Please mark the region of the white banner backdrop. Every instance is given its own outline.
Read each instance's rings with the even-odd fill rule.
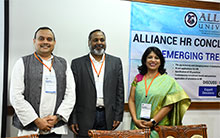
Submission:
[[[219,89],[220,79],[220,12],[218,11],[187,8],[167,6],[133,2],[131,6],[131,19],[129,65],[130,65],[129,86],[138,72],[137,67],[141,65],[141,57],[145,50],[150,46],[155,46],[161,49],[166,61],[165,66],[169,75],[176,79],[188,94],[193,101],[220,101]]]

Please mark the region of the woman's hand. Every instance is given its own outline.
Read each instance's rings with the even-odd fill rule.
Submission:
[[[134,122],[136,126],[140,129],[145,128],[147,128],[149,124],[150,123],[144,120],[137,120]]]

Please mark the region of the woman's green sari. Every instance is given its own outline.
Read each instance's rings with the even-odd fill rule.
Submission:
[[[138,74],[132,84],[132,85],[136,87],[135,93],[135,97],[136,113],[137,119],[140,119],[141,104],[143,103],[147,103],[152,105],[151,108],[151,118],[152,118],[157,114],[159,110],[165,106],[173,104],[174,105],[172,110],[157,124],[159,125],[165,125],[167,126],[172,125],[170,126],[178,125],[182,125],[182,122],[183,116],[188,108],[191,102],[189,97],[180,85],[171,77],[166,74],[164,74],[155,78],[148,92],[147,97],[146,96],[145,85],[145,81],[143,75],[139,74]],[[159,137],[156,131],[151,131],[151,138],[159,138]],[[131,125],[131,129],[137,129],[137,128],[132,120]],[[147,81],[147,85],[148,87],[152,79],[148,79]]]

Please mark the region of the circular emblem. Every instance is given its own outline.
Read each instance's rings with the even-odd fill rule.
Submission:
[[[194,27],[197,23],[197,18],[196,14],[192,12],[188,12],[185,16],[185,24],[189,27]]]

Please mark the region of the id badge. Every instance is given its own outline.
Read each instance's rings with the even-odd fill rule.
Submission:
[[[142,103],[141,108],[141,114],[140,115],[141,119],[146,120],[150,120],[151,110],[151,104]]]
[[[45,76],[45,92],[48,93],[56,93],[56,80],[55,76]]]

